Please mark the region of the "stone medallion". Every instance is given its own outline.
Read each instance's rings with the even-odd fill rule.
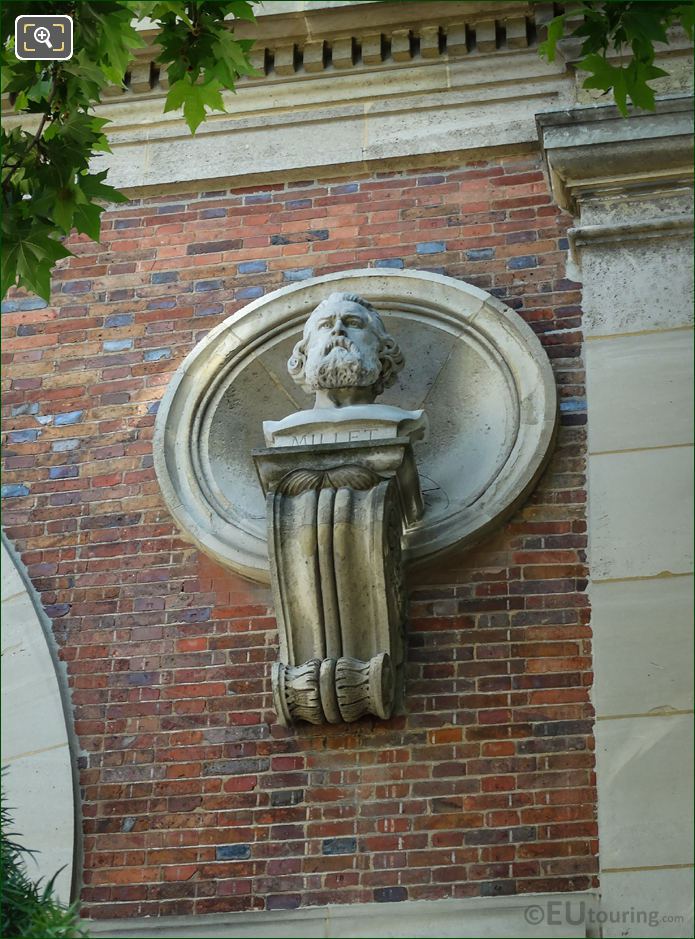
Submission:
[[[429,436],[412,444],[425,506],[423,517],[404,531],[404,563],[424,563],[449,551],[470,546],[503,521],[526,496],[540,474],[550,452],[557,420],[556,390],[550,364],[536,336],[519,315],[482,290],[452,278],[427,272],[369,270],[330,274],[280,289],[250,304],[217,326],[192,350],[175,373],[160,406],[155,427],[155,466],[164,497],[184,536],[222,564],[254,580],[269,581],[265,501],[251,453],[264,445],[263,422],[278,422],[311,405],[311,399],[289,376],[286,365],[311,310],[333,290],[359,294],[374,306],[402,350],[406,363],[393,386],[381,394],[380,403],[414,411],[425,409],[429,420]]]

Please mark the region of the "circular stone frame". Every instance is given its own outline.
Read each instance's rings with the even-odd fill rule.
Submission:
[[[215,560],[248,578],[268,583],[269,575],[264,499],[253,465],[251,450],[264,445],[261,427],[263,419],[279,419],[312,403],[290,380],[284,364],[312,309],[333,290],[357,293],[374,305],[405,352],[406,366],[396,385],[379,400],[413,409],[424,406],[430,418],[430,440],[414,445],[426,506],[422,520],[404,533],[404,561],[411,564],[423,564],[446,552],[476,543],[512,513],[534,486],[550,455],[557,425],[557,394],[550,363],[535,334],[519,315],[486,292],[451,277],[426,272],[367,269],[333,273],[279,289],[228,317],[195,346],[174,374],[159,407],[154,432],[154,462],[163,496],[183,535]]]

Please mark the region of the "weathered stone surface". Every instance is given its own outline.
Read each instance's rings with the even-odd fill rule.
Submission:
[[[598,806],[600,830],[603,834],[601,849],[602,866],[609,869],[691,864],[693,855],[693,828],[682,823],[691,813],[693,784],[692,761],[682,759],[683,754],[691,752],[693,733],[693,717],[691,713],[598,721],[596,728],[597,775],[603,780]]]
[[[679,574],[692,572],[692,546],[693,542],[692,509],[693,447],[670,447],[659,449],[623,452],[592,456],[589,468],[589,488],[591,496],[589,505],[590,539],[593,579],[608,579],[653,576],[666,572]]]
[[[654,114],[642,112],[624,120],[612,106],[538,117],[556,201],[578,215],[578,227],[569,231],[572,276],[584,283],[590,460],[588,469],[590,590],[594,633],[597,773],[602,900],[606,936],[688,936],[692,931],[692,905],[685,901],[685,865],[692,863],[691,826],[682,823],[689,816],[692,781],[692,533],[692,444],[691,403],[692,347],[686,327],[692,321],[692,98],[660,101]]]
[[[693,708],[693,637],[692,624],[693,596],[693,577],[688,576],[594,583],[591,590],[593,639],[596,682],[602,693],[596,701],[598,715],[602,717]]]
[[[601,906],[606,918],[602,933],[606,939],[689,939],[693,932],[693,867],[677,868],[668,868],[613,872],[603,872],[601,879]]]
[[[693,403],[683,395],[683,389],[693,386],[692,335],[686,328],[636,335],[615,336],[607,340],[594,340],[587,343],[585,349],[587,368],[587,396],[591,402],[591,419],[588,427],[590,452],[693,443]]]
[[[13,824],[12,831],[21,832],[21,844],[37,851],[32,860],[32,877],[42,876],[48,880],[59,871],[55,884],[56,894],[64,904],[71,900],[71,884],[75,845],[73,781],[67,731],[59,685],[46,637],[35,607],[15,561],[2,536],[2,765],[8,768],[3,777],[3,791],[11,810]]]

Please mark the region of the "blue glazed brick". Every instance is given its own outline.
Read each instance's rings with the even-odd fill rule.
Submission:
[[[28,311],[46,308],[49,304],[45,301],[36,297],[29,297],[2,301],[0,309],[2,313],[8,313],[22,311]]]
[[[202,219],[215,218],[219,218],[226,217],[228,211],[223,207],[218,207],[216,208],[211,208],[205,209],[201,211],[200,216]]]
[[[82,281],[72,281],[64,282],[62,288],[62,293],[73,294],[80,294],[89,292],[92,287],[92,282],[88,280],[84,280]]]
[[[132,298],[134,295],[134,291],[131,289],[118,289],[109,291],[108,296],[108,301],[116,301],[128,299]]]
[[[238,274],[257,273],[267,272],[267,262],[260,260],[255,260],[253,261],[242,262],[238,264]]]
[[[176,621],[191,623],[198,622],[205,622],[209,620],[212,612],[210,607],[178,611],[175,615]]]
[[[223,312],[223,305],[218,303],[216,304],[210,304],[195,308],[194,313],[195,316],[202,316],[217,315]]]
[[[80,445],[80,438],[65,438],[53,442],[51,448],[53,452],[65,452],[77,449]]]
[[[357,183],[352,183],[350,184],[345,184],[331,187],[330,192],[333,194],[346,194],[356,192],[359,188]]]
[[[152,284],[160,284],[173,282],[177,280],[179,276],[178,272],[174,271],[167,271],[165,272],[157,272],[152,274],[150,279]]]
[[[407,888],[400,886],[391,886],[393,887],[375,888],[374,893],[374,900],[377,902],[399,902],[407,900]]]
[[[119,352],[129,350],[133,348],[133,339],[121,339],[119,340],[106,340],[103,344],[103,352]]]
[[[231,844],[227,845],[218,845],[216,848],[216,860],[220,861],[225,860],[248,859],[250,856],[250,845],[246,844]]]
[[[159,409],[160,404],[159,400],[150,404],[147,409],[147,413],[151,415],[156,415]]]
[[[221,289],[222,287],[222,281],[218,279],[214,279],[210,280],[202,280],[195,283],[194,290],[196,292],[206,292]]]
[[[494,258],[495,254],[495,248],[481,248],[479,249],[471,249],[466,251],[466,258],[471,261],[486,260]]]
[[[382,268],[389,268],[402,269],[404,266],[404,261],[399,258],[388,258],[375,261],[375,267]]]
[[[429,241],[425,242],[417,243],[416,247],[416,251],[418,255],[431,254],[442,252],[445,250],[445,246],[444,242],[434,241]]]
[[[510,879],[508,880],[502,880],[486,882],[482,882],[480,886],[481,897],[488,897],[516,895],[516,882]]]
[[[126,218],[124,219],[116,219],[114,226],[115,229],[124,229],[137,227],[140,221],[136,218]]]
[[[9,484],[5,485],[2,485],[0,489],[0,497],[5,498],[18,497],[28,495],[29,491],[28,487],[22,484]]]
[[[262,287],[247,287],[237,291],[237,298],[242,299],[253,299],[262,296],[264,292]]]
[[[25,429],[10,432],[8,436],[8,442],[12,443],[35,442],[41,432],[37,429]]]
[[[125,314],[112,314],[106,317],[104,324],[106,328],[111,328],[132,325],[134,318],[133,314],[123,313]]]
[[[512,270],[519,270],[523,269],[534,268],[538,266],[537,256],[518,256],[520,257],[510,258],[507,264],[507,269]]]
[[[290,282],[301,281],[309,278],[313,276],[313,268],[306,268],[300,269],[287,270],[283,272],[283,279]]]
[[[171,204],[157,207],[157,214],[172,214],[185,211],[185,204]]]
[[[257,193],[259,194],[247,195],[244,199],[244,204],[256,204],[269,203],[272,197],[270,193]]]
[[[23,403],[19,405],[13,405],[11,409],[11,416],[33,415],[37,414],[39,410],[39,406],[38,402],[33,402],[29,403]]]
[[[78,423],[81,419],[84,413],[81,409],[76,411],[68,412],[55,415],[55,421],[54,419],[55,426],[64,426]]]
[[[67,466],[49,467],[49,479],[59,479],[74,478],[78,476],[78,467],[74,465],[65,465]]]
[[[52,619],[61,617],[70,612],[72,605],[67,603],[60,603],[56,604],[50,604],[43,607],[47,615]]]
[[[352,837],[336,838],[324,839],[322,845],[322,853],[325,855],[336,855],[351,854],[356,852],[356,838]]]
[[[300,209],[307,208],[311,206],[311,199],[306,198],[302,199],[290,200],[286,203],[286,209]]]
[[[582,412],[586,411],[586,399],[580,398],[569,398],[560,401],[560,412]]]
[[[171,348],[160,348],[158,349],[149,350],[144,353],[144,361],[157,361],[170,358],[171,356]]]
[[[30,336],[35,334],[36,330],[34,326],[29,324],[22,324],[17,327],[17,336]]]
[[[176,305],[176,298],[169,298],[167,299],[161,299],[150,301],[147,305],[147,310],[168,309],[173,309]]]
[[[558,245],[559,249],[564,250],[568,250],[569,246],[569,242],[567,238],[560,238],[558,241]]]
[[[269,894],[266,898],[266,910],[291,910],[299,908],[301,904],[301,894]]]

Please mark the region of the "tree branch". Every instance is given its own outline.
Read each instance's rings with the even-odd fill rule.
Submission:
[[[53,83],[48,97],[46,101],[46,110],[42,117],[36,132],[18,161],[14,164],[4,168],[9,170],[9,175],[3,180],[2,184],[3,190],[9,188],[9,184],[14,174],[21,166],[30,152],[40,139],[46,124],[51,116],[51,107],[58,88],[58,69],[54,67],[53,72]]]

